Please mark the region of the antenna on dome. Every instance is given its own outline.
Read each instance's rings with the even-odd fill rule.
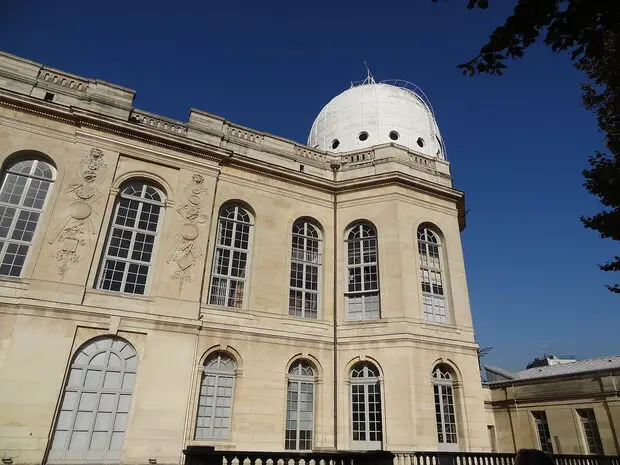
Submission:
[[[363,84],[374,84],[376,83],[375,79],[372,74],[368,66],[366,61],[363,62],[366,68],[367,72],[367,76],[365,80],[364,79]]]

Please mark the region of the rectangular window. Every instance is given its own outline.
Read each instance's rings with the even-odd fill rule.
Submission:
[[[375,230],[370,225],[358,224],[349,231],[346,242],[347,250],[347,265],[346,270],[347,280],[345,293],[347,314],[346,320],[363,320],[378,319],[380,315],[380,305],[378,259],[378,248]]]
[[[250,231],[251,225],[249,212],[237,205],[229,205],[222,208],[218,221],[217,237],[212,268],[212,273],[208,303],[214,305],[239,309],[243,307],[244,294],[246,278],[246,271],[248,259]]]
[[[454,407],[454,403],[452,386],[447,384],[434,384],[434,395],[436,419],[438,439],[439,444],[454,444],[458,443],[456,425],[456,419]]]
[[[200,393],[195,437],[198,439],[227,439],[230,425],[234,379],[232,375],[211,374],[207,373],[204,378],[201,387]]]
[[[488,425],[487,428],[488,430],[489,440],[492,452],[495,453],[497,452],[497,444],[495,431],[495,427],[491,425]]]
[[[576,409],[579,416],[582,427],[585,440],[589,454],[598,455],[603,455],[604,453],[595,415],[593,409]]]
[[[314,382],[289,381],[287,392],[287,402],[285,448],[288,450],[311,450],[313,441],[314,391]]]
[[[531,412],[535,422],[540,446],[540,449],[546,453],[553,454],[553,447],[549,428],[546,413],[545,411],[533,411]]]

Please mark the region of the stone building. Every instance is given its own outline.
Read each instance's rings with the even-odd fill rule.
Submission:
[[[237,125],[209,113],[192,109],[186,123],[133,108],[134,91],[109,83],[80,77],[7,54],[0,54],[0,236],[0,452],[15,464],[140,463],[176,464],[182,461],[184,446],[205,444],[221,449],[272,451],[293,450],[489,450],[487,422],[470,311],[460,235],[465,225],[463,193],[453,188],[450,167],[432,109],[422,93],[404,83],[378,83],[370,78],[335,97],[318,115],[305,145]]]
[[[596,359],[576,361],[548,358],[545,366],[538,366],[516,373],[489,366],[484,367],[488,381],[487,411],[492,448],[500,452],[514,452],[522,448],[536,448],[554,454],[620,455],[618,435],[620,428],[620,355]]]

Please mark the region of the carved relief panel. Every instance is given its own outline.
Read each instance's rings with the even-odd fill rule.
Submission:
[[[85,249],[94,249],[94,242],[97,229],[93,224],[92,217],[94,204],[102,198],[101,185],[105,177],[107,167],[102,150],[94,147],[80,162],[76,168],[75,179],[68,187],[64,199],[67,203],[66,216],[49,242],[54,251],[58,271],[62,280],[72,264],[78,263],[82,259]]]
[[[169,255],[167,262],[176,264],[174,276],[178,283],[180,292],[184,284],[193,281],[196,273],[195,269],[199,259],[204,253],[199,237],[201,233],[200,225],[206,223],[208,218],[205,213],[208,196],[204,177],[199,174],[194,174],[185,189],[185,200],[184,205],[177,209],[177,213],[182,217],[183,223],[175,235],[176,241]]]

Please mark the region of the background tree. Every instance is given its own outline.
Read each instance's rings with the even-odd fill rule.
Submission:
[[[586,190],[598,197],[603,207],[602,211],[592,216],[580,218],[585,227],[598,231],[601,237],[620,241],[620,0],[518,0],[512,15],[507,18],[504,24],[495,29],[476,57],[457,67],[470,76],[482,73],[501,75],[508,59],[518,59],[524,55],[524,51],[544,35],[543,42],[555,52],[567,52],[575,67],[585,73],[586,81],[581,87],[584,106],[595,113],[607,152],[596,151],[588,158],[589,168],[583,171]],[[599,266],[603,271],[620,271],[620,256],[615,256],[608,262]],[[467,8],[488,8],[489,0],[468,0]],[[610,291],[620,293],[620,284],[608,286]]]

